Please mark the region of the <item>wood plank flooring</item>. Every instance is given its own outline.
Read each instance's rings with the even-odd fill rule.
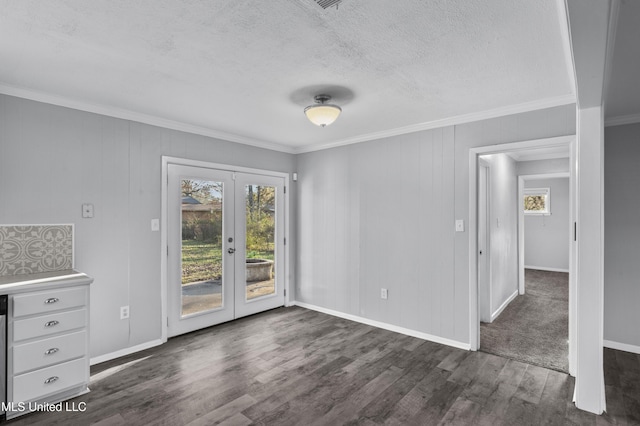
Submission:
[[[571,402],[574,380],[566,374],[480,352],[468,352],[296,307],[281,308],[171,339],[165,345],[91,367],[91,393],[72,400],[77,405],[86,401],[86,412],[43,412],[30,414],[8,422],[10,426],[25,425],[302,425],[445,425],[566,425],[640,424],[640,356],[605,349],[606,390],[609,413],[599,417],[576,409]]]

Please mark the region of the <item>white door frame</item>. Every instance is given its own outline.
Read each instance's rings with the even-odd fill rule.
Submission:
[[[478,206],[477,199],[478,181],[477,177],[478,169],[478,157],[481,155],[536,148],[563,146],[569,145],[571,153],[570,182],[571,212],[571,219],[575,218],[576,206],[574,206],[575,198],[575,151],[576,135],[566,136],[485,146],[469,149],[469,286],[469,331],[470,350],[478,350],[480,341],[480,324],[478,302],[478,263],[477,212]],[[577,318],[576,303],[577,285],[575,263],[577,246],[572,240],[570,247],[570,270],[569,297],[569,371],[571,375],[575,375],[575,367],[577,363],[577,341],[576,336]],[[518,287],[521,288],[520,280],[524,277],[519,277]]]
[[[485,288],[481,285],[480,276],[478,289],[479,293],[479,316],[481,321],[488,323],[492,322],[491,319],[493,311],[491,304],[492,302],[492,288],[491,281],[492,277],[491,260],[491,239],[492,229],[490,225],[491,221],[491,163],[482,158],[478,158],[480,174],[485,173],[484,188],[480,185],[481,180],[479,181],[478,194],[484,196],[484,228],[480,227],[480,220],[483,216],[481,210],[480,198],[478,201],[478,230],[480,233],[484,230],[484,234],[485,246],[479,266],[484,263],[485,269]],[[477,252],[480,257],[479,248]]]
[[[284,178],[285,185],[284,202],[284,232],[286,244],[284,248],[285,275],[284,273],[285,306],[290,306],[290,259],[289,214],[289,191],[285,190],[290,186],[290,175],[287,173],[222,164],[168,156],[162,156],[161,208],[161,243],[160,247],[161,267],[161,316],[162,328],[161,339],[163,343],[167,341],[168,327],[167,284],[168,280],[167,273],[168,261],[167,257],[168,243],[167,233],[168,227],[168,199],[167,195],[168,185],[168,165],[173,164],[215,169],[233,172],[270,176]]]

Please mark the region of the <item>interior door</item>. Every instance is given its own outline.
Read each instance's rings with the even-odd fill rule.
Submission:
[[[168,183],[167,241],[168,245],[167,295],[168,309],[168,336],[174,336],[284,305],[284,178],[182,165],[169,164],[167,169]]]
[[[168,248],[167,294],[168,308],[168,336],[174,336],[233,319],[234,315],[234,257],[228,254],[234,234],[234,190],[233,173],[205,168],[168,164],[168,232],[167,236]]]

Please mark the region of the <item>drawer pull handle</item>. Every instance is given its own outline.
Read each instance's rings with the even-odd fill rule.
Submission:
[[[53,348],[46,350],[44,353],[44,355],[51,355],[57,353],[59,350],[59,348]]]
[[[53,320],[45,323],[45,327],[52,327],[59,324],[59,321],[55,320]]]
[[[47,304],[51,304],[55,303],[59,301],[59,299],[54,297],[55,298],[52,298],[46,299],[44,303]]]
[[[55,382],[60,378],[57,376],[52,376],[44,381],[44,384],[50,384]]]

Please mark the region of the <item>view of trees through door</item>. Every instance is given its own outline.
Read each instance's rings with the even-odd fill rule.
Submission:
[[[209,309],[215,309],[222,306],[222,294],[221,288],[223,256],[223,223],[222,204],[224,188],[222,182],[190,179],[181,179],[182,199],[182,275],[183,295],[197,297],[183,297],[182,315],[187,315]],[[275,188],[270,186],[245,185],[247,282],[246,299],[251,299],[275,292],[273,267],[275,248]]]

